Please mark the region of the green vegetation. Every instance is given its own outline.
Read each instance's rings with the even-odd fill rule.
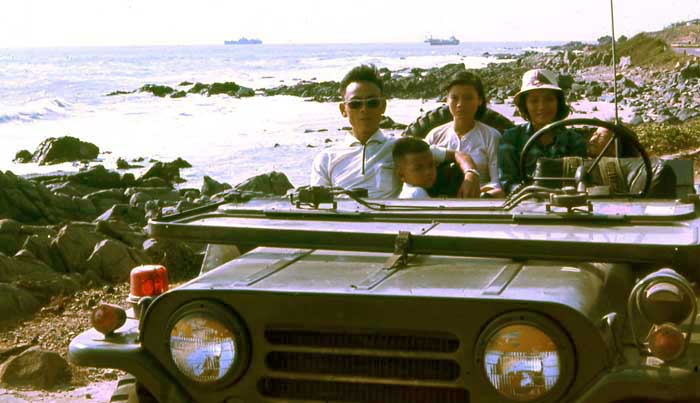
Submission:
[[[693,119],[680,124],[675,125],[664,123],[645,123],[632,128],[637,134],[642,145],[647,149],[650,154],[657,155],[673,154],[683,151],[694,150],[700,148],[700,119]]]
[[[629,39],[618,44],[617,51],[617,56],[630,56],[633,64],[638,66],[661,67],[669,67],[679,61],[683,60],[685,56],[678,54],[672,50],[669,44],[665,41],[657,37],[653,37],[648,34],[641,33]]]
[[[675,44],[687,46],[700,46],[700,20],[695,20],[688,22],[681,22],[673,24],[661,31],[652,33],[650,35],[660,38],[670,44]]]

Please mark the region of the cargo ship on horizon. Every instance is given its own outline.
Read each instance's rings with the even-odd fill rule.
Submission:
[[[251,38],[249,39],[245,37],[241,37],[240,39],[236,40],[228,40],[224,41],[225,46],[226,45],[243,45],[258,44],[262,44],[262,40],[261,40],[257,38]]]
[[[423,42],[428,43],[431,45],[459,45],[460,41],[454,36],[449,37],[451,38],[446,39],[432,38],[432,35]]]

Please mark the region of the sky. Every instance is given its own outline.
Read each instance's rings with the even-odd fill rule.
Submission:
[[[1,0],[0,5],[0,48],[19,47],[216,44],[243,36],[260,38],[266,43],[362,43],[421,42],[426,36],[445,37],[452,35],[466,42],[517,41],[591,41],[610,32],[610,0],[465,0],[459,1],[331,0]],[[657,31],[674,22],[700,18],[700,0],[614,0],[616,35],[632,36],[643,31]]]

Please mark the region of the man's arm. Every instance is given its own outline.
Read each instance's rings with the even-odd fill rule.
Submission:
[[[311,186],[324,186],[331,187],[332,183],[329,172],[329,163],[330,159],[328,153],[322,152],[316,156],[312,164],[312,169],[310,183]]]

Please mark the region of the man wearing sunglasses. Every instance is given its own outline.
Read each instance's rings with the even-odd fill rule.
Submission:
[[[348,119],[352,130],[340,144],[323,151],[315,158],[312,166],[311,185],[343,188],[348,190],[362,188],[367,189],[370,198],[386,198],[397,197],[403,185],[394,170],[392,154],[393,145],[397,138],[386,135],[379,130],[379,125],[386,108],[386,101],[383,95],[383,83],[375,66],[371,65],[362,65],[354,68],[344,77],[340,84],[340,93],[344,100],[339,105],[342,116]],[[465,178],[457,197],[479,197],[479,178],[473,162],[468,155],[433,146],[431,151],[436,162],[456,161],[465,174]]]

